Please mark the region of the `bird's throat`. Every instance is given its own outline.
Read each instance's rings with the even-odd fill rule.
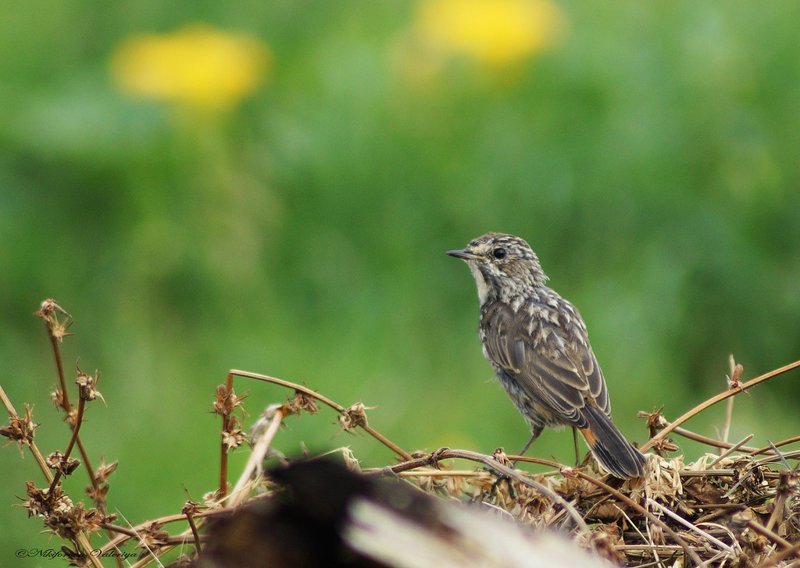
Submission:
[[[489,297],[490,288],[483,274],[474,262],[467,263],[468,264],[476,283],[479,298],[479,302],[481,306],[486,302]]]

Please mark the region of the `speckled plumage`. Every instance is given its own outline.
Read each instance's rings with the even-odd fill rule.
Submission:
[[[605,469],[619,478],[640,476],[643,472],[644,456],[627,442],[611,421],[610,401],[602,372],[590,345],[585,324],[575,307],[546,285],[548,279],[531,247],[522,238],[500,233],[488,233],[470,242],[464,249],[447,253],[466,261],[477,284],[480,303],[480,337],[484,354],[492,365],[500,382],[531,427],[533,440],[545,427],[573,426],[582,433],[594,455]]]

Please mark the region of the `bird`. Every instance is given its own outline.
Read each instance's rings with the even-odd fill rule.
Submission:
[[[646,457],[628,442],[612,421],[610,400],[605,379],[589,341],[587,327],[577,309],[547,285],[548,279],[536,254],[524,239],[510,234],[491,232],[474,239],[463,249],[446,251],[448,255],[465,261],[475,279],[480,305],[479,333],[484,355],[491,364],[499,381],[530,427],[531,435],[521,454],[526,452],[545,427],[571,426],[581,433],[595,459],[604,469],[617,478],[624,479],[644,476]]]

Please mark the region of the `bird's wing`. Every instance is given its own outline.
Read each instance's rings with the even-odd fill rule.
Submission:
[[[568,313],[569,318],[559,317],[544,324],[539,318],[533,320],[533,326],[529,326],[530,318],[522,312],[515,314],[507,305],[496,303],[484,314],[483,322],[486,329],[484,344],[488,357],[508,374],[515,378],[525,393],[565,422],[580,427],[585,427],[581,411],[587,403],[596,405],[606,413],[610,413],[609,401],[603,375],[586,337],[586,332],[578,314],[571,305],[564,302],[563,309],[555,312],[561,314]]]

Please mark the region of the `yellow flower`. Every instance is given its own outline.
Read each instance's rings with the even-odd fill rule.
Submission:
[[[132,96],[176,102],[195,109],[216,111],[232,108],[259,86],[271,65],[272,57],[269,48],[262,42],[250,36],[221,32],[204,25],[193,24],[167,34],[134,36],[122,42],[112,55],[111,70],[114,79],[121,90]]]
[[[425,0],[418,13],[415,25],[416,30],[426,44],[440,51],[451,54],[465,54],[488,66],[503,67],[536,53],[556,42],[563,29],[563,18],[559,9],[548,0]]]

